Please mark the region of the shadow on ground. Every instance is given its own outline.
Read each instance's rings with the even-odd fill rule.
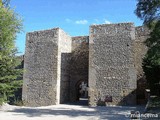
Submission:
[[[90,107],[86,106],[72,105],[60,105],[56,106],[52,106],[46,107],[40,108],[42,107],[36,108],[27,107],[21,108],[16,108],[13,110],[7,112],[13,112],[14,115],[24,115],[28,117],[34,117],[51,116],[59,116],[59,115],[63,116],[67,116],[72,118],[77,117],[83,117],[81,116],[88,117],[93,117],[93,120],[127,120],[131,119],[127,116],[130,112],[131,111],[138,111],[143,112],[144,108],[145,107],[140,106],[134,107],[124,107],[120,106],[112,107]]]

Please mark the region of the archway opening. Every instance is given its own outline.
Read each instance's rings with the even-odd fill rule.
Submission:
[[[82,105],[88,105],[88,82],[83,80],[80,80],[80,82],[79,80],[75,86],[76,88],[76,99],[77,103],[81,104]]]

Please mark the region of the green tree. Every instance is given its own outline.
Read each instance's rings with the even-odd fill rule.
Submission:
[[[0,2],[1,2],[3,6],[8,7],[10,2],[10,0],[0,0]]]
[[[135,11],[136,15],[142,20],[144,21],[144,24],[146,24],[150,27],[153,27],[149,25],[152,24],[155,22],[160,20],[160,0],[138,0],[137,7]]]
[[[19,17],[11,8],[7,7],[3,4],[2,5],[2,1],[0,1],[0,104],[3,102],[8,102],[11,96],[12,98],[14,95],[15,90],[21,86],[22,85],[22,81],[16,79],[22,74],[22,70],[18,69],[17,67],[20,63],[16,55],[15,55],[17,52],[15,45],[16,34],[20,31],[22,27],[21,20]]]
[[[148,82],[151,90],[151,94],[155,94],[160,95],[160,58],[160,0],[138,0],[137,7],[135,11],[136,15],[142,20],[144,20],[144,25],[147,25],[148,27],[151,31],[150,36],[145,42],[148,48],[147,54],[146,55],[143,61],[143,68],[145,72],[147,79]]]

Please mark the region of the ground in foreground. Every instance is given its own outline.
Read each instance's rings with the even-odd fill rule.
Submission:
[[[60,104],[62,105],[57,105],[42,107],[23,107],[13,106],[6,104],[4,104],[4,105],[0,107],[0,119],[5,120],[128,120],[130,119],[129,115],[131,111],[138,111],[142,113],[144,109],[144,106],[126,107],[128,106],[123,107],[121,106],[103,107],[92,107],[76,105],[68,105]]]

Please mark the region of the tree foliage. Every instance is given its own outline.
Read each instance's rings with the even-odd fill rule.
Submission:
[[[20,63],[16,55],[15,55],[17,52],[15,45],[16,34],[21,31],[22,26],[21,21],[19,17],[12,9],[1,4],[0,5],[0,103],[8,101],[10,97],[13,97],[14,95],[15,90],[18,88],[22,85],[22,81],[21,80],[17,80],[18,77],[21,76],[22,70],[16,68]]]
[[[136,15],[142,20],[144,20],[144,24],[148,24],[149,25],[155,22],[155,21],[159,21],[160,19],[160,0],[138,0],[137,7],[137,9],[135,11]]]
[[[10,0],[0,0],[1,1],[3,6],[8,7],[10,2]]]
[[[151,92],[152,94],[156,94],[160,95],[160,59],[160,0],[138,0],[137,7],[135,11],[136,14],[140,19],[144,21],[144,25],[147,25],[148,27],[151,31],[150,36],[145,42],[146,46],[147,44],[148,49],[147,53],[144,59],[143,60],[143,68],[145,72],[147,79],[148,82],[150,86]],[[158,90],[159,88],[159,91],[156,90]]]

